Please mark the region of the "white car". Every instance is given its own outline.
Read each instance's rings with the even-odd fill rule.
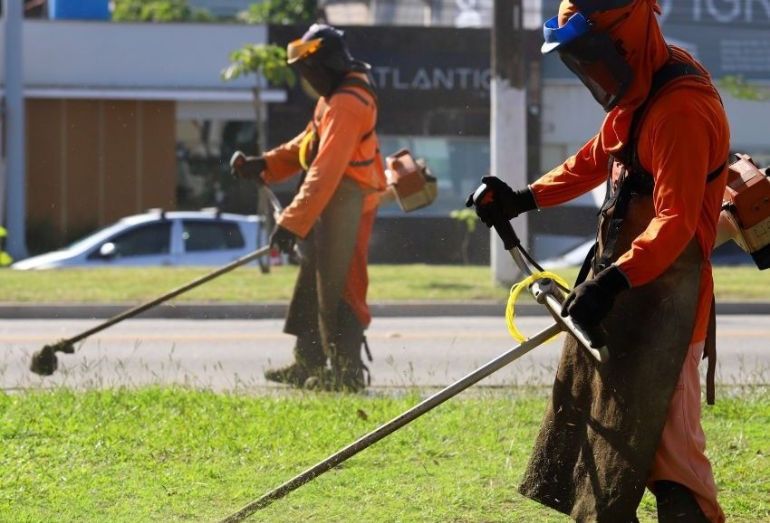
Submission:
[[[189,266],[209,266],[224,265],[267,244],[269,231],[265,230],[263,217],[221,213],[214,209],[198,211],[173,211],[151,210],[146,213],[127,217],[86,237],[63,249],[21,260],[11,265],[14,270],[33,270],[72,267],[158,266],[184,265]]]

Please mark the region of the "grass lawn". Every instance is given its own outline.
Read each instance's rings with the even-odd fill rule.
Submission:
[[[416,393],[398,397],[307,395],[255,396],[175,389],[121,390],[78,392],[63,390],[0,395],[0,521],[142,522],[147,521],[214,521],[232,512],[419,401]],[[515,493],[547,400],[540,393],[523,390],[493,392],[476,389],[446,404],[316,480],[254,515],[251,521],[386,522],[565,522],[569,520]],[[770,521],[770,392],[764,390],[738,396],[720,395],[716,407],[704,407],[704,423],[723,506],[731,522]],[[642,522],[654,521],[653,499],[647,494],[639,513]]]
[[[30,272],[24,271],[0,270],[0,301],[23,303],[136,303],[145,301],[205,274],[210,269],[192,268],[151,268],[94,269],[74,269]],[[370,270],[370,288],[369,297],[371,302],[435,300],[459,301],[478,300],[504,300],[509,292],[506,287],[493,285],[490,270],[487,266],[381,265],[371,265]],[[277,267],[268,275],[261,274],[258,269],[249,267],[238,269],[177,298],[180,302],[221,302],[250,303],[288,300],[292,293],[297,267]],[[717,300],[770,300],[770,271],[759,272],[755,267],[742,266],[738,267],[719,267],[715,269]],[[577,268],[555,271],[572,282],[577,274]]]

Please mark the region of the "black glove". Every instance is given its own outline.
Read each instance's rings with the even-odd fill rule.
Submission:
[[[266,160],[261,156],[246,156],[240,151],[236,151],[231,158],[230,163],[231,174],[236,177],[246,179],[257,181],[259,183],[264,183],[261,174],[266,168]]]
[[[480,187],[468,196],[465,207],[475,207],[476,214],[487,227],[492,227],[497,219],[504,219],[509,221],[520,214],[537,208],[533,193],[528,187],[514,192],[503,180],[493,176],[484,176]]]
[[[612,265],[606,269],[598,273],[593,279],[585,281],[573,289],[563,304],[561,312],[562,317],[570,316],[574,322],[579,327],[590,337],[598,331],[599,324],[606,316],[612,308],[615,298],[619,293],[630,288],[630,284],[624,273],[616,265]]]
[[[277,225],[271,234],[270,239],[270,243],[271,247],[277,247],[282,252],[286,254],[292,254],[297,238],[295,234],[279,225]]]

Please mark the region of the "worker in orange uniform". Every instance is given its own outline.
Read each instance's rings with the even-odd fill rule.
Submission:
[[[369,65],[352,58],[340,31],[327,25],[315,24],[301,37],[288,45],[288,61],[319,96],[312,119],[300,135],[259,157],[248,158],[235,169],[237,175],[268,183],[282,181],[302,170],[306,173],[296,196],[280,215],[270,241],[284,252],[290,252],[298,241],[301,254],[300,270],[283,331],[296,336],[295,361],[286,367],[266,370],[265,376],[268,380],[298,387],[320,387],[333,390],[360,391],[367,385],[361,353],[362,345],[366,350],[364,331],[371,319],[366,300],[367,286],[367,250],[377,207],[385,187],[384,170],[375,129],[377,118],[377,100],[369,79]]]
[[[706,70],[688,53],[665,42],[655,15],[661,11],[654,0],[562,0],[557,16],[545,22],[543,53],[556,52],[607,112],[600,130],[577,153],[527,187],[515,191],[494,176],[483,179],[493,201],[469,201],[488,226],[530,210],[560,205],[606,183],[608,193],[600,214],[596,244],[562,310],[599,345],[606,343],[610,358],[599,365],[568,336],[558,369],[551,401],[520,489],[525,495],[581,521],[633,522],[646,485],[656,497],[659,522],[721,522],[726,519],[717,501],[717,493],[700,422],[700,386],[698,368],[705,347],[714,347],[713,281],[710,260],[724,188],[730,135],[727,119],[718,94]]]

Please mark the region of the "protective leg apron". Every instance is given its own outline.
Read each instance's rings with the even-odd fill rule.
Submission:
[[[361,367],[360,349],[363,338],[363,327],[343,298],[343,294],[359,232],[364,193],[356,183],[348,178],[343,178],[333,196],[309,234],[300,244],[302,256],[299,272],[283,331],[296,336],[295,357],[297,362],[308,367],[323,366],[329,358],[333,369],[341,371],[352,366]]]
[[[552,397],[520,488],[522,494],[568,515],[577,520],[619,523],[634,521],[636,509],[642,497],[665,422],[670,401],[687,353],[696,313],[702,254],[694,238],[666,272],[649,284],[631,289],[619,295],[610,313],[602,323],[606,331],[610,360],[598,365],[569,335],[565,342],[554,385]],[[652,196],[632,194],[625,219],[617,232],[613,260],[630,248],[632,242],[646,227],[654,215]],[[600,219],[597,249],[594,261],[602,259],[614,210],[611,206],[604,210]]]

